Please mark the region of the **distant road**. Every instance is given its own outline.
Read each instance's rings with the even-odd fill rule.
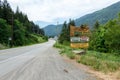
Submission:
[[[73,65],[69,63],[64,61],[59,54],[58,50],[52,47],[55,42],[54,40],[49,40],[48,42],[40,44],[29,46],[17,48],[2,50],[0,50],[0,80],[98,80],[90,74],[89,74],[83,71],[85,70],[79,69]]]

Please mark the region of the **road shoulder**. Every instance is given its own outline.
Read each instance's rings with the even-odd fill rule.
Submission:
[[[64,60],[65,61],[74,65],[80,69],[81,69],[90,74],[92,74],[96,77],[101,80],[120,80],[120,77],[116,77],[120,74],[120,71],[115,72],[107,74],[103,73],[99,71],[96,71],[90,67],[80,63],[77,63],[75,59],[69,59],[67,56],[63,55],[62,57]]]

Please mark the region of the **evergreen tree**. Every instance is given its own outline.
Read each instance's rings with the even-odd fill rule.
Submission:
[[[0,0],[0,17],[1,19],[3,14],[2,13],[2,1]]]
[[[75,24],[74,20],[71,20],[71,18],[68,24],[67,25],[66,20],[64,23],[62,29],[62,31],[59,38],[59,42],[63,44],[63,42],[70,42],[70,25],[75,26]]]
[[[0,43],[7,45],[8,43],[8,41],[10,37],[12,38],[11,45],[18,46],[26,45],[27,44],[36,43],[40,42],[39,38],[37,37],[41,37],[45,40],[47,40],[47,37],[44,37],[44,31],[41,29],[40,29],[38,25],[35,25],[31,20],[30,22],[26,14],[23,14],[20,10],[19,12],[19,8],[18,6],[15,13],[14,13],[11,8],[11,7],[7,1],[7,0],[2,1],[0,0]]]
[[[6,20],[2,19],[0,19],[0,43],[5,44],[6,44],[7,46],[9,37],[11,37],[11,26],[7,24]]]
[[[11,24],[13,22],[11,22],[14,14],[8,2],[6,1],[8,0],[4,0],[3,3],[3,13],[2,18],[6,20],[7,22],[7,23]]]
[[[59,42],[63,44],[63,43],[66,39],[66,37],[67,33],[66,35],[67,29],[67,25],[66,21],[65,21],[62,27],[62,31],[59,38]]]
[[[98,21],[96,21],[96,24],[95,22],[93,29],[94,27],[94,30],[98,29],[100,25]]]
[[[13,34],[14,36],[13,37],[14,45],[19,45],[20,46],[25,45],[25,30],[22,24],[17,20],[15,20],[14,23],[14,30]]]

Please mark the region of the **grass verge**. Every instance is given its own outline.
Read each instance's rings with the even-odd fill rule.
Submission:
[[[60,51],[61,56],[62,55],[65,55],[71,59],[75,59],[75,54],[72,53],[72,49],[68,46],[60,44],[61,43],[56,42],[56,45],[55,43],[54,47],[62,49]]]
[[[81,56],[77,61],[77,62],[82,63],[86,65],[88,65],[95,69],[96,70],[104,72],[104,73],[117,71],[120,67],[120,56],[116,56],[111,54],[105,53],[101,53],[93,51],[88,51],[87,54]]]
[[[0,50],[4,49],[8,48],[7,47],[1,44],[0,45]]]
[[[54,46],[54,47],[62,49],[60,51],[61,56],[62,55],[65,55],[71,59],[76,59],[77,62],[80,63],[90,66],[94,69],[98,71],[101,71],[105,73],[111,72],[115,72],[115,71],[119,70],[120,66],[120,56],[116,56],[108,53],[102,53],[94,51],[87,51],[87,54],[81,55],[78,57],[78,55],[76,56],[72,51],[73,49],[68,46],[63,45],[58,43],[57,41],[55,45]]]

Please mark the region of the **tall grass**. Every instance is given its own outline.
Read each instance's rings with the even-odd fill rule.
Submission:
[[[101,53],[93,51],[88,51],[88,53],[84,55],[81,56],[77,61],[77,62],[82,63],[86,65],[88,65],[95,69],[95,70],[102,71],[106,73],[108,72],[112,72],[118,70],[120,67],[120,56],[117,56],[105,53]]]

